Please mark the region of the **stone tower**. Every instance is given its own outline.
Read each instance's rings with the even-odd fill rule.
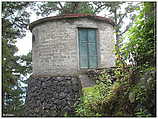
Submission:
[[[72,114],[74,113],[74,105],[79,102],[79,98],[81,93],[81,88],[88,86],[95,83],[89,80],[84,74],[89,70],[99,68],[105,68],[114,66],[114,55],[113,51],[114,45],[113,38],[114,40],[113,31],[113,27],[114,23],[109,19],[103,17],[90,15],[80,14],[69,14],[71,15],[66,15],[49,17],[38,20],[30,24],[30,29],[32,33],[32,48],[33,74],[28,83],[28,88],[26,102],[26,116],[63,116],[65,113]]]

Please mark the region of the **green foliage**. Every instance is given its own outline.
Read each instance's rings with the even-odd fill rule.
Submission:
[[[129,42],[123,46],[121,50],[124,60],[130,60],[134,65],[142,67],[155,66],[156,52],[156,47],[155,26],[155,8],[154,3],[146,3],[144,4],[144,8],[141,12],[140,15],[137,16],[134,26],[129,29],[127,36],[129,38]]]
[[[77,104],[76,111],[77,115],[75,116],[81,116],[81,117],[85,116],[90,117],[99,116],[103,116],[99,113],[101,112],[97,112],[93,111],[93,108],[95,108],[95,105],[92,104],[95,102],[102,102],[103,98],[104,100],[105,95],[109,95],[108,94],[104,92],[109,92],[111,84],[112,84],[112,82],[107,80],[108,81],[104,81],[104,83],[102,82],[98,82],[98,84],[92,87],[84,88],[83,91],[83,97],[82,95],[81,100],[82,104],[81,102],[78,106]]]
[[[126,82],[122,82],[118,81],[116,82],[112,85],[111,86],[109,91],[105,91],[106,95],[104,95],[104,98],[99,102],[100,101],[93,102],[92,106],[93,105],[95,105],[93,109],[91,110],[101,113],[102,116],[130,116],[132,112],[131,112],[133,105],[129,102],[128,97],[128,84]]]
[[[136,95],[136,101],[138,105],[137,106],[135,110],[135,112],[136,116],[140,116],[140,113],[138,112],[145,112],[146,116],[154,116],[156,115],[156,111],[155,107],[156,103],[156,85],[155,72],[156,71],[148,69],[150,70],[146,72],[145,72],[144,76],[142,76],[140,81],[133,87],[132,88],[132,93],[135,93]]]
[[[22,65],[21,63],[27,62],[27,59],[23,59],[22,57],[14,55],[18,50],[15,44],[17,39],[17,38],[21,38],[26,35],[25,34],[27,26],[29,22],[29,14],[26,10],[26,9],[29,4],[29,2],[2,2],[2,87],[3,85],[2,90],[3,91],[2,96],[3,110],[2,114],[14,114],[14,116],[19,116],[22,114],[23,108],[24,103],[23,98],[25,91],[25,90],[21,85],[21,81],[23,81],[23,80],[21,76],[26,76],[28,72],[28,68],[28,67],[32,67],[30,66],[26,66],[26,64]]]
[[[95,14],[94,11],[93,6],[88,2],[38,2],[36,3],[38,8],[39,9],[34,9],[36,10],[36,14],[38,15],[47,16],[51,14],[51,13],[55,13],[55,11],[58,15],[69,14]]]
[[[27,26],[29,22],[29,16],[30,16],[28,12],[27,13],[26,8],[31,4],[28,2],[2,2],[2,34],[3,38],[4,38],[15,43],[15,39],[18,38],[22,38],[25,34],[27,27]]]
[[[153,69],[149,68],[147,72],[144,73],[146,74],[140,77],[136,77],[140,79],[139,80],[129,79],[128,78],[135,74],[134,73],[130,74],[131,70],[128,71],[126,75],[130,75],[125,77],[121,80],[118,78],[113,84],[112,82],[107,75],[107,73],[102,74],[98,77],[100,78],[95,86],[86,88],[83,89],[83,95],[81,98],[81,102],[78,106],[77,104],[76,110],[77,116],[84,116],[88,117],[95,116],[122,116],[129,116],[148,117],[155,116],[155,112],[156,108],[155,109],[156,99],[156,95],[155,97],[156,91],[155,87],[156,85],[155,76],[155,72]],[[114,72],[118,71],[117,67]],[[118,77],[118,74],[115,76]],[[133,80],[135,81],[130,81]]]
[[[116,40],[116,49],[119,53],[119,49],[118,49],[121,45],[121,38],[127,31],[133,23],[134,18],[135,20],[135,16],[134,11],[135,13],[136,9],[139,9],[139,3],[129,2],[98,2],[99,7],[100,5],[105,6],[106,12],[105,11],[106,17],[108,13],[108,17],[109,17],[114,21],[115,25],[114,30],[115,28]],[[124,22],[128,19],[128,24]],[[97,5],[97,2],[96,3]]]
[[[60,13],[58,14],[94,14],[93,11],[93,9],[91,5],[87,2],[66,2],[64,5],[62,10],[58,12]]]
[[[100,95],[99,94],[98,90],[94,89],[97,87],[95,85],[94,87],[84,88],[83,91],[83,97],[82,95],[81,100],[82,104],[81,102],[78,106],[77,104],[76,111],[77,115],[75,116],[80,116],[81,117],[88,116],[86,117],[91,116],[89,117],[93,116],[97,116],[98,115],[99,117],[99,114],[95,113],[96,112],[91,111],[91,107],[88,105],[91,104],[91,101],[94,101],[98,99]]]

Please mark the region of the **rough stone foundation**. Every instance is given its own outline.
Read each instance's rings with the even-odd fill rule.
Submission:
[[[77,77],[71,76],[56,76],[52,77],[35,77],[30,79],[28,83],[28,87],[26,99],[25,116],[47,117],[48,116],[64,116],[64,114],[74,115],[74,104],[79,102],[79,98],[81,93],[81,85],[80,81]]]

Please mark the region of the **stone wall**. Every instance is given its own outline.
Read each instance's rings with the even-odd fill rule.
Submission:
[[[79,58],[78,39],[78,28],[96,28],[97,30],[97,41],[98,63],[98,68],[110,67],[114,66],[114,54],[112,51],[114,46],[113,37],[113,26],[109,24],[104,22],[86,18],[79,18],[77,19],[63,19],[50,22],[46,22],[36,26],[32,29],[32,33],[34,37],[32,45],[33,57],[33,74],[48,75],[54,74],[57,75],[74,74],[80,71],[79,64]]]
[[[28,85],[28,87],[26,99],[25,116],[38,117],[58,116],[63,116],[67,113],[69,115],[74,115],[74,107],[75,103],[79,103],[79,99],[81,92],[81,84],[78,78],[73,76],[55,76],[53,77],[33,77],[29,80]]]

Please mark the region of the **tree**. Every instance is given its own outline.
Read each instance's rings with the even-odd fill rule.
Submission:
[[[26,10],[26,8],[31,4],[28,2],[2,2],[2,92],[3,114],[11,114],[18,115],[19,117],[19,113],[21,110],[24,102],[22,100],[24,92],[25,92],[21,86],[21,75],[26,76],[28,67],[25,65],[23,65],[19,62],[27,62],[27,60],[24,61],[20,56],[16,56],[15,54],[18,50],[15,44],[17,39],[25,36],[25,32],[27,28],[27,24],[29,23],[29,14]]]
[[[155,67],[156,63],[156,30],[155,32],[156,26],[156,11],[155,4],[153,3],[144,3],[144,7],[141,13],[137,17],[135,21],[135,23],[129,30],[127,35],[129,40],[129,42],[125,45],[122,48],[122,53],[124,57],[125,60],[130,59],[133,64],[134,63],[136,66],[145,67],[143,66],[148,67],[150,66]],[[132,57],[133,59],[132,61],[131,59]]]
[[[116,46],[119,47],[120,47],[121,43],[120,39],[125,32],[130,28],[133,23],[134,17],[135,19],[135,14],[133,14],[138,8],[139,10],[139,3],[133,4],[135,3],[129,2],[93,2],[94,6],[95,5],[98,13],[105,9],[108,11],[106,13],[105,11],[105,16],[107,16],[111,18],[114,22],[115,24],[116,40]],[[124,25],[127,20],[129,23],[126,25],[125,26]],[[124,27],[123,29],[123,25]],[[118,51],[118,48],[117,49]]]
[[[61,8],[64,8],[58,13],[61,14],[94,14],[92,6],[87,2],[66,2],[63,7],[60,3]]]
[[[58,12],[57,13],[58,15],[69,14],[95,14],[93,10],[94,10],[92,5],[88,2],[38,2],[36,3],[37,7],[36,9],[34,8],[37,12],[36,11],[37,15],[46,16],[50,15],[50,14]]]

